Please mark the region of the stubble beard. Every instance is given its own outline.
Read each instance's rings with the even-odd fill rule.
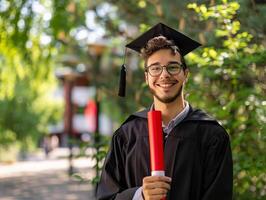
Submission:
[[[166,97],[161,97],[157,94],[155,90],[150,87],[149,88],[149,89],[151,92],[153,96],[161,102],[164,103],[171,103],[175,101],[176,99],[180,97],[183,89],[183,85],[181,85],[181,86],[177,92],[172,96]]]

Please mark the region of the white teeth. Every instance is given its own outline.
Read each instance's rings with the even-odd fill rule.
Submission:
[[[161,87],[166,88],[170,87],[174,84],[160,84]]]

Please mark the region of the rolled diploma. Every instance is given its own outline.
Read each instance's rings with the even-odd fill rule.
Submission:
[[[163,176],[165,175],[164,166],[164,160],[163,143],[162,124],[162,118],[161,113],[162,112],[153,110],[153,111],[148,112],[148,119],[149,139],[150,148],[151,168],[151,175],[154,176]]]

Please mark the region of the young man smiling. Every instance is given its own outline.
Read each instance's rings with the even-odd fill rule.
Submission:
[[[105,161],[101,177],[97,190],[97,199],[119,199],[123,200],[152,199],[161,199],[165,197],[171,200],[227,200],[232,199],[232,162],[229,138],[225,130],[216,120],[209,116],[201,110],[192,108],[184,98],[183,89],[188,77],[188,70],[183,56],[199,46],[197,42],[163,24],[159,23],[127,46],[141,53],[145,61],[145,79],[153,96],[153,103],[150,108],[134,114],[129,117],[115,133],[112,139],[111,146]],[[162,123],[164,135],[165,176],[151,176],[149,150],[147,119],[147,112],[152,109],[158,110],[162,112]]]
[[[154,109],[162,111],[163,118],[163,124],[168,124],[170,120],[184,109],[185,105],[183,94],[183,86],[187,79],[188,74],[188,70],[181,62],[181,57],[177,50],[173,47],[169,48],[167,44],[172,45],[166,38],[162,36],[157,36],[148,42],[153,43],[149,45],[157,47],[159,46],[163,49],[158,50],[153,53],[147,53],[143,52],[144,56],[146,60],[147,66],[145,66],[145,78],[150,90],[153,95],[154,99]]]

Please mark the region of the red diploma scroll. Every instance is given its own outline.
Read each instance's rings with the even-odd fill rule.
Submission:
[[[148,119],[149,139],[150,148],[151,168],[151,175],[154,176],[163,176],[165,175],[164,170],[164,162],[163,143],[162,125],[162,121],[161,112],[159,111],[151,111],[149,112],[148,113]]]

